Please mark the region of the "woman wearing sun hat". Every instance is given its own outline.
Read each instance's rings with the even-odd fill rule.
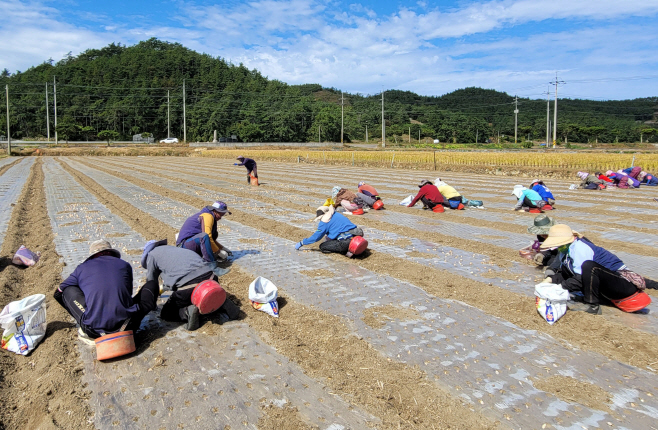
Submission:
[[[550,282],[558,284],[571,292],[578,291],[583,293],[585,305],[584,309],[580,309],[592,314],[601,314],[600,302],[607,299],[621,309],[627,311],[637,311],[647,306],[650,302],[650,298],[640,290],[644,289],[644,278],[628,270],[623,261],[610,252],[593,244],[568,226],[564,224],[556,224],[549,228],[547,239],[541,244],[540,249],[545,250],[557,247],[559,254],[560,266],[556,274],[550,276]],[[619,304],[628,303],[630,299],[631,307]]]
[[[556,249],[540,250],[541,244],[545,241],[548,236],[549,229],[555,224],[555,219],[542,214],[536,216],[531,226],[527,229],[530,234],[535,234],[537,238],[531,246],[538,253],[533,257],[534,262],[540,266],[551,266],[556,260],[558,253]]]

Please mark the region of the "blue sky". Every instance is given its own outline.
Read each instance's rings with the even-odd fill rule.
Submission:
[[[235,0],[218,2],[173,0],[169,1],[34,1],[0,0],[0,69],[23,70],[51,58],[59,60],[70,51],[75,55],[89,48],[98,48],[114,42],[130,45],[152,37],[180,43],[191,49],[221,57],[259,71],[266,76],[292,84],[316,83],[354,93],[375,94],[384,89],[410,90],[425,95],[439,95],[468,86],[490,88],[525,97],[542,98],[557,70],[561,79],[567,82],[560,90],[560,97],[600,99],[619,99],[658,96],[658,0],[529,0],[433,1],[401,2],[397,1]]]

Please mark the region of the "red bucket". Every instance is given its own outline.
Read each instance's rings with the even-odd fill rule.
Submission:
[[[375,210],[379,210],[384,207],[384,204],[382,200],[377,200],[373,205],[373,209]]]
[[[553,207],[552,206],[547,204],[548,205],[544,205],[542,208],[543,211],[553,210]]]
[[[201,314],[208,314],[213,312],[220,308],[224,303],[226,299],[226,291],[215,281],[209,279],[198,284],[194,289],[191,299],[193,304],[198,307]]]
[[[360,209],[357,209],[353,211],[352,212],[353,215],[363,215],[365,213],[363,209],[359,208]]]
[[[349,246],[348,252],[354,255],[360,255],[366,250],[368,245],[368,241],[364,238],[360,236],[356,236],[351,239]]]
[[[645,308],[651,303],[651,299],[649,295],[642,291],[638,291],[630,296],[626,298],[618,300],[612,300],[612,303],[621,310],[625,312],[635,312]]]
[[[250,182],[252,186],[259,186],[259,182],[257,177],[256,177],[252,174],[250,174]]]
[[[536,208],[530,208],[529,211],[529,213],[538,214],[543,212],[540,209]]]
[[[122,331],[99,337],[95,341],[97,356],[97,360],[105,360],[118,357],[132,353],[136,350],[133,333],[132,329],[127,331]]]
[[[464,210],[464,205],[461,203],[460,202],[457,208],[457,210]]]
[[[436,204],[432,210],[432,211],[436,213],[443,213],[445,211],[444,207],[440,204]]]

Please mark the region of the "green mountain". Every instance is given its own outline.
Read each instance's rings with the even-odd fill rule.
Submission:
[[[125,139],[148,131],[159,139],[170,135],[183,139],[183,108],[189,141],[210,141],[216,129],[219,136],[237,135],[241,141],[317,141],[319,130],[322,141],[340,141],[341,113],[341,91],[316,84],[290,85],[264,77],[260,72],[205,54],[200,54],[177,44],[150,39],[129,47],[115,44],[99,49],[90,49],[77,56],[69,55],[56,63],[50,60],[25,71],[12,74],[5,69],[0,75],[0,85],[9,85],[11,131],[14,138],[46,136],[46,91],[48,95],[48,110],[53,135],[54,77],[56,81],[58,128],[61,139],[94,139],[101,130],[115,130]],[[438,138],[442,141],[473,142],[477,134],[479,143],[498,134],[514,135],[514,98],[508,94],[479,88],[466,88],[438,97],[428,97],[405,91],[386,91],[384,95],[387,141],[411,132],[412,138],[425,137]],[[558,124],[560,136],[574,142],[597,138],[602,141],[639,141],[641,129],[655,126],[658,97],[621,101],[559,100]],[[381,138],[381,95],[344,94],[344,124],[346,140],[364,140],[367,126],[369,138]],[[519,134],[542,140],[546,133],[546,100],[519,99]],[[0,120],[0,134],[6,134],[4,108]]]

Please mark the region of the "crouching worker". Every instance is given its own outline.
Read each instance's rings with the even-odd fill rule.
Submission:
[[[227,206],[223,201],[218,201],[210,205],[205,207],[199,212],[193,215],[186,220],[181,228],[177,238],[176,246],[190,250],[196,253],[200,256],[207,262],[212,262],[216,261],[216,255],[219,259],[224,260],[233,253],[217,241],[218,236],[217,223],[226,214],[232,214],[228,210]]]
[[[244,166],[247,170],[247,183],[251,185],[251,181],[252,173],[254,178],[258,179],[257,170],[257,164],[254,160],[250,158],[246,158],[243,156],[238,156],[237,159],[241,163],[234,163],[235,166]]]
[[[348,218],[334,210],[333,206],[322,206],[317,209],[315,221],[319,221],[318,228],[314,234],[308,238],[302,240],[295,245],[295,249],[298,250],[303,246],[312,244],[317,242],[327,235],[327,240],[319,245],[320,250],[325,253],[337,253],[352,257],[352,255],[357,255],[363,252],[367,246],[367,242],[363,238],[363,233],[362,229],[353,224]],[[351,248],[352,241],[356,237],[360,237]],[[365,242],[365,245],[358,246],[357,242]]]
[[[161,277],[165,288],[173,291],[167,302],[163,305],[160,316],[163,320],[175,322],[185,322],[187,330],[193,331],[199,328],[201,311],[193,302],[192,296],[196,286],[206,280],[219,281],[213,269],[213,265],[206,262],[198,255],[190,250],[166,245],[166,239],[159,241],[152,240],[146,243],[141,259],[141,266],[147,270],[146,278],[147,282],[153,282],[157,285],[159,277]],[[240,310],[228,298],[216,304],[219,313],[224,313],[226,320],[237,319]]]
[[[517,202],[513,210],[517,211],[527,209],[531,209],[540,210],[547,204],[536,191],[527,189],[527,188],[521,185],[515,185],[513,190],[511,194],[517,198]]]
[[[90,345],[95,345],[95,339],[104,335],[126,330],[137,330],[146,314],[155,309],[159,289],[157,281],[147,281],[133,298],[133,270],[130,264],[120,258],[120,252],[112,247],[107,240],[97,240],[90,245],[89,257],[73,271],[56,290],[54,297],[68,312],[79,325],[78,336],[84,342]]]
[[[371,208],[375,209],[379,209],[384,205],[376,189],[370,185],[363,181],[358,183],[358,191],[355,195],[362,201]],[[376,203],[379,201],[381,203]]]
[[[584,306],[572,305],[568,306],[572,310],[584,311],[593,314],[601,314],[600,304],[605,301],[609,301],[622,310],[628,312],[634,312],[642,309],[652,302],[648,295],[642,291],[652,281],[628,270],[622,260],[610,252],[593,244],[568,226],[563,224],[556,224],[549,229],[548,236],[541,246],[542,250],[558,247],[560,265],[556,273],[548,277],[545,281],[555,283],[572,292],[583,292]]]
[[[462,203],[462,197],[460,193],[453,187],[441,180],[441,178],[436,178],[435,183],[436,186],[443,197],[444,201],[443,200],[442,205],[451,209],[457,209],[461,210],[464,209],[464,205]]]
[[[428,180],[422,180],[418,186],[420,189],[418,193],[409,204],[407,207],[413,207],[419,200],[423,202],[423,209],[435,210],[435,208],[440,208],[441,212],[443,210],[442,206],[444,202],[443,196],[437,187]]]
[[[334,208],[341,206],[345,211],[352,212],[362,208],[365,203],[359,196],[353,192],[344,188],[336,186],[332,190],[332,199],[334,202]]]
[[[545,185],[543,181],[538,179],[536,179],[531,182],[531,184],[529,188],[537,192],[545,202],[549,205],[553,206],[555,203],[555,199],[552,193],[549,188]]]

